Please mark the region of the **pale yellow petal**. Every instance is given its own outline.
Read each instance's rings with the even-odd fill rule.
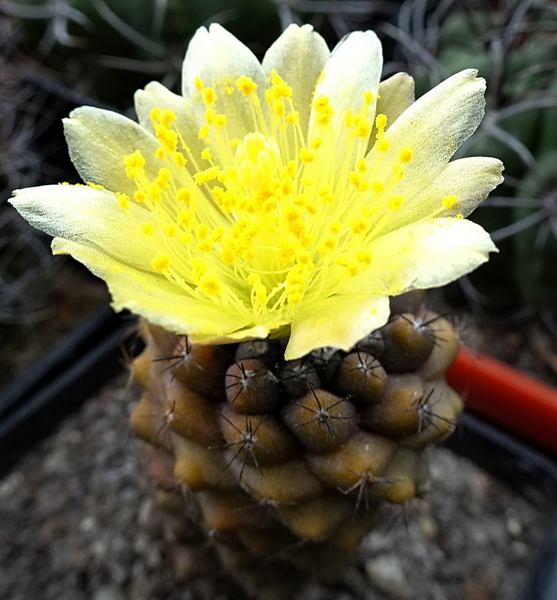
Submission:
[[[413,289],[425,289],[445,285],[470,272],[488,260],[490,252],[497,251],[489,235],[482,227],[468,220],[453,218],[439,218],[426,220],[409,225],[377,239],[370,247],[372,259],[369,269],[361,276],[356,276],[342,287],[342,293],[360,293],[397,295]]]
[[[330,104],[335,112],[331,121],[333,125],[338,159],[342,162],[346,158],[347,131],[344,124],[346,111],[350,109],[357,114],[364,105],[364,93],[369,92],[373,93],[373,100],[369,107],[368,116],[371,124],[373,124],[377,94],[383,61],[381,44],[374,32],[352,32],[335,47],[323,71],[323,75],[316,87],[314,97],[318,98],[323,95],[329,98]],[[319,130],[316,113],[313,108],[310,118],[310,130],[317,134]]]
[[[459,214],[466,217],[482,202],[495,187],[502,183],[504,179],[502,175],[503,165],[498,159],[483,157],[469,157],[450,162],[440,174],[424,189],[413,197],[405,200],[400,209],[393,211],[392,215],[383,231],[384,234],[409,224],[434,215],[440,217],[453,217]],[[455,203],[451,208],[443,206],[443,199],[456,197]]]
[[[299,113],[301,130],[305,133],[308,127],[311,103],[317,81],[330,56],[330,52],[324,39],[309,25],[298,26],[292,23],[269,49],[265,55],[262,64],[264,71],[269,76],[273,68],[292,88],[295,108]]]
[[[258,325],[259,326],[250,327],[223,335],[206,334],[202,333],[190,335],[192,342],[203,344],[219,344],[236,343],[261,338],[266,338],[270,333],[268,328],[264,326]]]
[[[415,86],[414,79],[407,73],[401,72],[393,75],[379,84],[379,99],[378,97],[376,112],[387,115],[387,130],[394,122],[415,100]]]
[[[54,237],[59,237],[91,247],[101,249],[107,255],[138,268],[149,268],[153,256],[145,242],[131,226],[134,219],[139,223],[146,219],[144,209],[131,202],[127,213],[119,206],[117,197],[111,192],[99,190],[87,186],[51,185],[14,191],[14,197],[9,200],[25,219],[36,228]]]
[[[376,114],[384,114],[387,118],[387,125],[385,129],[386,131],[396,120],[415,100],[415,83],[413,78],[407,73],[401,72],[393,75],[379,84],[378,94],[379,94],[376,107]],[[370,139],[370,145],[374,144],[376,137],[377,129],[374,123],[374,125]]]
[[[193,111],[200,126],[204,123],[203,117],[205,110],[195,81],[199,77],[205,87],[214,87],[217,97],[214,108],[217,112],[227,115],[229,137],[241,139],[247,134],[254,131],[254,121],[251,101],[240,92],[236,85],[237,79],[243,75],[250,77],[258,87],[254,93],[265,109],[264,90],[266,83],[266,78],[261,65],[253,53],[235,37],[219,25],[214,23],[207,29],[203,27],[197,30],[189,44],[183,64],[182,75],[182,89],[184,98],[188,104],[188,110]]]
[[[146,176],[153,180],[164,163],[153,156],[159,146],[156,138],[135,122],[117,113],[92,107],[81,107],[71,112],[70,117],[63,120],[65,135],[71,159],[84,182],[89,182],[101,185],[110,190],[132,195],[137,188],[133,180],[126,176],[124,157],[139,149],[148,160],[145,167]]]
[[[150,82],[145,88],[136,92],[134,98],[136,111],[140,125],[154,135],[154,130],[150,115],[152,108],[169,109],[175,114],[176,120],[173,124],[191,151],[198,158],[205,145],[198,137],[200,126],[198,120],[191,111],[186,110],[183,97],[172,92],[158,82]]]
[[[369,165],[377,164],[377,176],[388,185],[395,167],[400,161],[400,151],[405,148],[411,151],[412,157],[404,167],[404,177],[390,190],[394,195],[401,196],[406,200],[419,192],[441,172],[457,149],[477,128],[484,114],[485,98],[485,80],[476,77],[477,71],[470,69],[456,74],[440,84],[420,98],[399,116],[386,133],[386,138],[390,143],[390,150],[385,153],[372,149],[368,157]]]
[[[93,273],[106,281],[113,299],[112,306],[117,311],[127,309],[174,333],[223,336],[247,325],[238,314],[225,311],[208,299],[193,299],[184,294],[182,290],[168,281],[165,277],[155,272],[137,269],[107,255],[102,251],[71,241],[54,238],[52,245],[54,254],[69,254],[89,268]]]
[[[298,315],[292,323],[291,335],[285,353],[286,360],[293,360],[299,358],[320,347],[330,346],[347,351],[366,335],[375,329],[385,324],[389,316],[389,302],[386,295],[380,295],[372,296],[364,294],[337,295],[305,305],[302,303]]]

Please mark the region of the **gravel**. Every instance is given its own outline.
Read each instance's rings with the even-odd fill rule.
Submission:
[[[127,418],[137,399],[137,391],[127,392],[125,379],[121,375],[64,422],[55,433],[35,446],[0,483],[0,599],[11,600],[187,600],[195,598],[188,583],[174,574],[170,545],[165,541],[154,501],[154,486],[144,473],[145,459],[141,442],[131,436]],[[468,461],[440,448],[431,455],[432,491],[424,498],[387,511],[381,527],[367,537],[361,549],[359,565],[349,572],[343,584],[332,589],[316,583],[304,591],[304,600],[518,600],[553,515],[549,499],[536,492],[523,497]]]

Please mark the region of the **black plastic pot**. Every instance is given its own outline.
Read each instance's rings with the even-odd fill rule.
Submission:
[[[122,367],[120,360],[122,356],[121,348],[125,335],[133,326],[134,322],[116,314],[107,306],[103,306],[86,319],[61,342],[38,361],[34,367],[0,394],[0,476],[6,473],[16,460],[40,439],[46,435],[69,414],[79,406]]]

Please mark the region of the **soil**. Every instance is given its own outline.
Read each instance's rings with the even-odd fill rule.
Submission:
[[[13,600],[185,600],[195,597],[188,582],[175,576],[169,542],[164,540],[159,513],[154,504],[154,487],[144,472],[145,460],[142,443],[131,436],[127,418],[138,397],[138,390],[127,391],[125,375],[119,376],[60,426],[57,432],[37,445],[0,484],[0,599]],[[344,582],[333,589],[314,582],[298,595],[305,600],[518,600],[553,515],[550,499],[533,489],[526,496],[520,495],[468,461],[442,448],[434,450],[431,457],[432,491],[425,497],[389,511],[379,529],[368,536],[361,549],[358,567],[348,573]]]

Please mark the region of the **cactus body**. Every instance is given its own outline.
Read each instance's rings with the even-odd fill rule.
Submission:
[[[159,487],[158,500],[165,509],[180,568],[206,594],[215,594],[215,583],[206,587],[219,561],[240,593],[268,598],[293,597],[307,573],[338,577],[350,562],[351,553],[378,521],[383,502],[401,504],[424,491],[427,469],[423,449],[451,432],[462,409],[461,398],[442,380],[460,345],[448,320],[426,311],[411,299],[412,312],[404,300],[387,325],[363,339],[348,353],[324,347],[297,361],[281,361],[285,340],[260,340],[225,346],[199,346],[145,322],[141,328],[146,347],[134,361],[134,375],[145,391],[132,415],[134,432],[150,444],[151,474]]]

